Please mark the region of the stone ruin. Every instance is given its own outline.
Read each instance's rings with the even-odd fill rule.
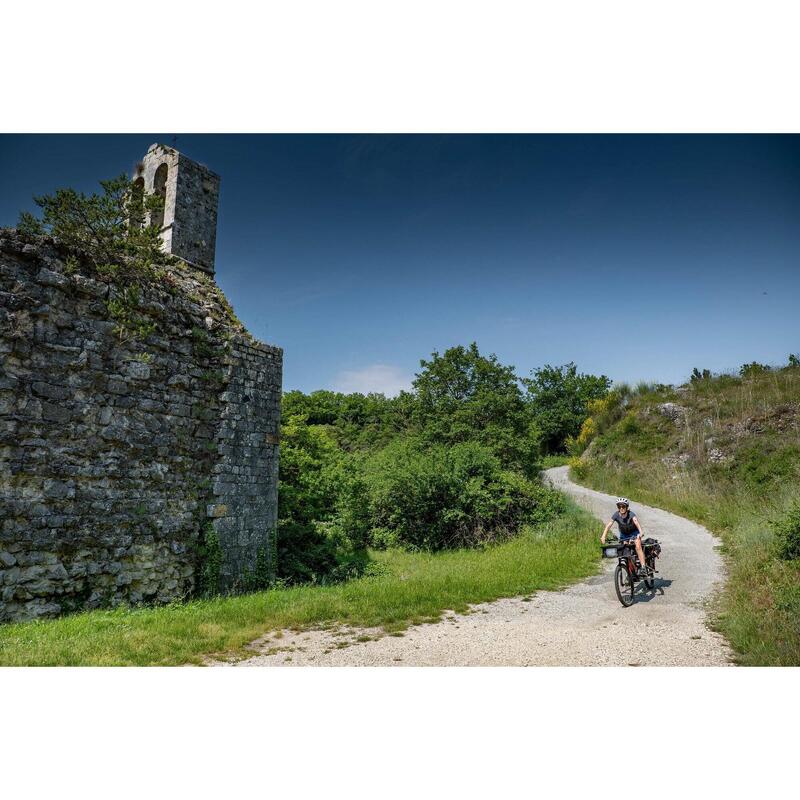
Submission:
[[[213,278],[219,177],[172,148],[154,144],[146,154],[136,179],[141,190],[164,195],[163,218],[158,219],[164,250],[181,260],[166,269],[166,280],[142,293],[140,309],[157,327],[144,341],[121,338],[106,306],[120,288],[80,267],[67,269],[64,251],[53,238],[24,236],[12,229],[0,229],[0,499],[0,621],[21,620],[122,603],[163,602],[192,596],[203,564],[203,542],[218,539],[219,587],[224,590],[240,587],[259,567],[274,571],[282,350],[254,340],[237,319]]]
[[[149,223],[159,226],[164,251],[209,274],[214,275],[216,232],[220,178],[204,166],[192,161],[176,150],[159,144],[152,144],[138,168],[134,184],[141,192],[157,194],[163,198],[164,206],[157,219],[148,219]]]

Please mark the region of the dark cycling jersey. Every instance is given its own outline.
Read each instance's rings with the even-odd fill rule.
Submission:
[[[629,509],[627,515],[623,518],[619,512],[615,512],[612,517],[612,521],[617,523],[621,537],[627,538],[633,535],[638,535],[638,530],[633,520],[636,515],[632,509]]]

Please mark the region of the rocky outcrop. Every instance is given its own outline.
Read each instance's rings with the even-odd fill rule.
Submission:
[[[668,418],[677,425],[682,425],[686,419],[687,409],[684,407],[672,402],[668,402],[657,405],[657,408],[660,414]]]

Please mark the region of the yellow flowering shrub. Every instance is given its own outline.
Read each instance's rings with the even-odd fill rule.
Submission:
[[[567,449],[569,453],[576,456],[582,454],[593,439],[613,421],[620,408],[620,395],[616,392],[611,392],[603,398],[589,400],[587,404],[587,411],[589,415],[584,421],[577,437],[568,437],[566,443]]]

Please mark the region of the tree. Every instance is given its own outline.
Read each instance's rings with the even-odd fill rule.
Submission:
[[[548,453],[564,452],[567,437],[577,437],[584,421],[588,415],[587,405],[589,401],[604,398],[608,392],[612,381],[604,375],[578,374],[576,365],[571,362],[557,367],[547,365],[534,371],[532,378],[522,379],[527,389],[527,400],[531,415],[541,433],[543,449]]]
[[[329,518],[335,497],[335,488],[332,478],[331,470],[340,455],[334,438],[321,426],[309,425],[306,417],[298,415],[284,417],[281,426],[281,449],[280,472],[281,487],[278,512],[279,522],[294,522],[302,524]]]
[[[123,175],[100,183],[104,193],[87,195],[70,188],[56,190],[55,194],[33,198],[42,211],[41,219],[28,212],[21,212],[17,228],[24,236],[51,235],[67,254],[65,272],[74,272],[82,262],[104,279],[116,281],[116,290],[107,305],[109,314],[117,324],[117,333],[122,337],[145,338],[153,329],[154,325],[137,311],[141,289],[161,276],[161,266],[173,263],[174,259],[163,252],[159,227],[146,223],[148,211],[152,220],[163,207],[163,198],[154,194],[144,194],[140,186]]]
[[[323,426],[309,425],[307,417],[297,414],[283,418],[281,429],[280,479],[278,500],[277,577],[286,583],[325,582],[349,577],[363,569],[364,558],[363,547],[338,534],[331,524],[336,508],[339,491],[343,481],[344,457],[330,432]]]
[[[144,278],[156,264],[163,264],[167,259],[161,248],[160,230],[154,225],[145,224],[146,212],[152,217],[163,207],[163,198],[154,194],[144,194],[138,186],[123,174],[113,179],[99,182],[104,193],[87,195],[70,188],[56,190],[55,194],[34,197],[34,201],[43,211],[41,220],[27,211],[20,214],[18,229],[22,234],[35,235],[48,234],[56,238],[63,247],[86,260],[97,270],[109,274],[125,271],[128,278]]]
[[[507,466],[531,470],[538,451],[538,435],[529,418],[514,367],[502,365],[494,354],[484,358],[474,342],[469,347],[459,346],[450,348],[442,355],[434,351],[430,360],[420,360],[421,370],[416,376],[413,385],[417,398],[412,414],[412,419],[423,440],[431,444],[453,445],[473,440],[489,448]]]
[[[282,401],[282,413],[288,416],[296,414],[306,415],[308,425],[322,425],[329,426],[339,445],[347,451],[370,449],[383,445],[393,437],[409,428],[412,407],[415,399],[409,392],[402,392],[398,397],[388,398],[378,393],[362,394],[358,393],[344,394],[326,390],[316,390],[307,395],[297,390],[284,393]]]

